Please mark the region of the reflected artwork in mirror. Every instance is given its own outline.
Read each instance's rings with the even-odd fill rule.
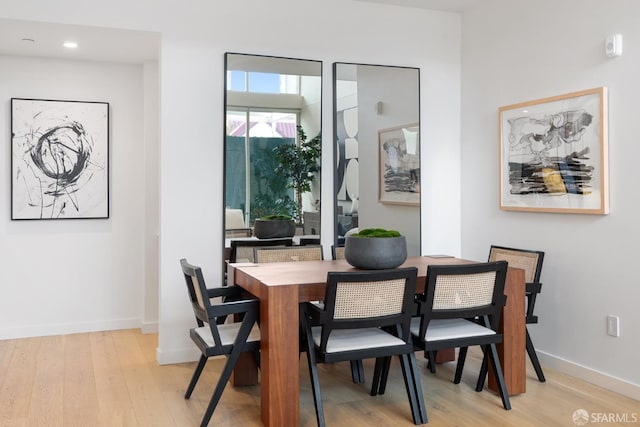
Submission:
[[[346,63],[333,63],[334,98],[335,200],[335,240],[337,245],[343,244],[345,235],[358,229],[376,227],[398,230],[406,236],[408,256],[420,256],[420,98],[419,68]]]
[[[297,225],[297,234],[320,236],[320,197],[322,61],[234,53],[225,53],[225,172],[224,176],[225,238],[252,237],[252,228],[256,219],[270,215],[284,215],[292,217]]]

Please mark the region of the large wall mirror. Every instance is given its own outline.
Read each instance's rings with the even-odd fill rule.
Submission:
[[[397,230],[406,236],[408,256],[420,255],[420,127],[419,68],[342,63],[334,63],[334,126],[336,173],[335,227],[337,245],[343,244],[344,237],[350,230],[374,227],[380,227]]]
[[[321,121],[322,61],[233,53],[225,53],[225,123],[225,171],[224,194],[225,216],[225,238],[250,237],[253,224],[256,218],[274,214],[288,215],[295,219],[299,226],[298,234],[320,235],[320,147],[314,157],[317,167],[309,167],[309,161],[297,162],[295,150],[289,150],[294,158],[276,155],[277,147],[288,144],[294,147],[307,146],[312,140],[320,141]],[[311,177],[306,186],[295,185],[296,178],[291,176],[293,171]],[[304,170],[295,169],[302,164]]]

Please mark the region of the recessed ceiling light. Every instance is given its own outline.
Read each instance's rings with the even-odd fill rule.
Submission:
[[[70,49],[74,49],[78,47],[78,45],[76,42],[72,41],[65,41],[63,45],[66,48]]]

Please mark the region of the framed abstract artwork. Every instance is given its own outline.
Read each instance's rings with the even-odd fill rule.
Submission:
[[[420,206],[420,177],[419,128],[418,124],[411,124],[387,129],[379,130],[379,202],[387,204],[415,206]]]
[[[11,214],[13,220],[41,220],[95,218],[109,218],[109,104],[104,102],[67,101],[11,98]]]
[[[500,170],[500,208],[504,210],[588,214],[605,214],[609,213],[607,139],[607,91],[605,87],[587,90],[506,106],[499,108]]]

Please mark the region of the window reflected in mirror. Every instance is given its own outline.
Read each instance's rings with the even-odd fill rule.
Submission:
[[[336,244],[343,245],[345,235],[363,228],[378,227],[397,230],[406,236],[408,256],[420,255],[420,145],[419,68],[343,63],[334,63],[334,140],[336,168],[335,183],[335,220]]]
[[[224,185],[225,229],[226,238],[246,234],[250,236],[255,219],[270,215],[286,215],[292,217],[298,225],[297,234],[316,235],[320,234],[321,99],[322,79],[322,65],[320,61],[231,53],[226,53],[225,58],[226,81],[225,108],[225,181]]]

